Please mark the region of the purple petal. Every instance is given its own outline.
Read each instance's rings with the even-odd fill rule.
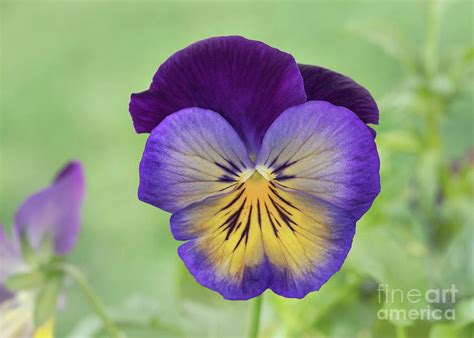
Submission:
[[[243,300],[258,296],[268,288],[285,297],[302,298],[309,292],[317,290],[341,267],[350,249],[355,229],[355,218],[346,212],[314,197],[301,193],[286,191],[267,181],[257,173],[231,193],[209,198],[177,212],[171,218],[172,231],[176,239],[189,241],[178,248],[179,254],[188,269],[200,284],[218,292],[226,299]]]
[[[7,290],[4,286],[5,285],[0,284],[0,305],[4,302],[10,299],[14,296],[14,294]]]
[[[140,165],[140,176],[139,199],[167,211],[173,212],[183,208],[194,202],[200,201],[208,197],[230,191],[252,165],[244,144],[232,126],[218,113],[200,108],[188,108],[170,115],[150,133]]]
[[[317,100],[326,101],[338,106],[345,107],[353,112],[365,123],[378,124],[379,118],[379,111],[376,102],[368,91],[363,87],[350,78],[336,72],[320,67],[309,65],[304,65],[298,64],[303,78],[308,101],[315,101]]]
[[[21,256],[20,249],[17,243],[7,237],[4,231],[3,227],[0,223],[0,304],[14,296],[6,289],[3,284],[6,278],[11,275],[24,270],[26,266]]]
[[[265,172],[286,188],[304,192],[326,201],[338,207],[351,212],[355,217],[360,218],[369,208],[380,190],[379,161],[377,150],[372,134],[369,130],[351,110],[322,101],[311,101],[302,105],[290,108],[286,111],[272,124],[264,138],[261,150],[257,158],[257,167],[259,171]]]
[[[33,248],[37,248],[41,243],[45,235],[50,235],[54,241],[54,249],[60,256],[69,252],[74,247],[80,227],[80,216],[81,206],[84,194],[84,178],[81,163],[74,161],[66,165],[57,176],[52,185],[34,194],[25,200],[17,211],[15,218],[15,228],[18,238],[21,232],[25,232],[29,241]]]
[[[304,298],[307,293],[319,290],[342,266],[351,248],[355,230],[356,219],[347,212],[330,204],[304,193],[294,192],[288,192],[287,199],[299,210],[295,211],[293,217],[299,220],[294,227],[294,236],[297,242],[303,249],[300,255],[293,255],[294,265],[301,266],[303,270],[274,268],[271,289],[276,293],[282,296],[292,298]],[[287,249],[289,253],[291,249]]]
[[[200,41],[176,53],[160,66],[148,91],[131,95],[130,111],[137,133],[149,132],[167,116],[172,113],[184,108],[197,107],[210,109],[219,113],[232,125],[252,151],[256,153],[267,128],[279,114],[287,108],[306,101],[303,82],[297,66],[292,56],[260,42],[236,36],[212,38]]]
[[[232,300],[246,300],[258,296],[269,287],[271,279],[271,269],[268,263],[265,261],[255,266],[248,267],[243,271],[243,275],[241,280],[237,282],[226,276],[222,276],[213,264],[212,260],[206,252],[200,249],[195,241],[191,241],[181,245],[178,249],[178,253],[187,268],[196,280],[200,284],[212,290],[219,292],[225,299]]]

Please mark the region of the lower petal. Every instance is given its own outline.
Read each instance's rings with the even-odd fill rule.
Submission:
[[[176,239],[190,241],[179,247],[179,253],[185,264],[199,283],[220,293],[227,299],[248,299],[258,295],[268,288],[283,296],[301,298],[309,292],[317,290],[340,268],[350,248],[355,228],[355,220],[349,213],[309,195],[284,190],[255,172],[250,178],[231,193],[214,197],[192,205],[174,214],[171,219],[171,228]]]

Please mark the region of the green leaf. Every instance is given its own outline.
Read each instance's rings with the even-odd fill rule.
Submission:
[[[79,337],[84,338],[91,338],[95,337],[97,333],[101,330],[102,324],[99,318],[95,314],[83,319],[78,321],[71,331],[67,336],[69,338],[75,338]]]
[[[22,255],[26,262],[30,265],[37,267],[51,260],[54,254],[53,248],[54,244],[52,234],[48,233],[44,234],[38,247],[34,248],[30,244],[27,233],[24,231],[20,233],[20,247]]]
[[[453,239],[436,266],[440,267],[436,270],[437,274],[437,282],[442,287],[448,287],[454,284],[458,291],[457,296],[462,297],[472,296],[474,293],[474,258],[473,254],[474,248],[474,244],[472,240],[474,237],[474,229],[470,226],[466,225]]]
[[[470,45],[459,50],[455,51],[451,57],[446,61],[449,66],[448,73],[455,82],[462,80],[463,76],[468,75],[467,72],[474,63],[474,46]]]
[[[39,261],[41,262],[45,262],[49,261],[52,257],[54,253],[53,246],[54,248],[54,242],[53,237],[51,233],[46,233],[43,237],[41,241],[40,245],[36,252],[36,256],[37,256]]]
[[[206,288],[203,288],[192,276],[183,264],[179,264],[177,269],[178,287],[178,296],[182,299],[187,299],[208,305],[217,306],[222,305],[222,297],[217,293]]]
[[[429,338],[458,338],[458,331],[457,327],[452,324],[442,323],[438,324],[435,324],[430,331],[430,335]]]
[[[474,297],[470,297],[470,298],[465,299],[458,303],[456,307],[456,323],[457,327],[463,327],[469,324],[474,323]]]
[[[406,130],[396,130],[390,131],[384,133],[379,136],[378,141],[381,147],[389,148],[391,150],[398,151],[396,152],[414,153],[418,152],[420,148],[419,142],[414,134]]]
[[[34,251],[29,242],[29,240],[26,232],[22,231],[24,232],[20,232],[20,247],[22,255],[22,256],[25,260],[25,261],[31,265],[37,265],[37,259]]]
[[[336,274],[317,292],[310,293],[302,299],[290,299],[275,295],[269,295],[268,299],[273,306],[274,310],[278,312],[278,324],[286,327],[289,332],[287,336],[301,336],[311,334],[310,330],[314,327],[321,329],[320,322],[327,323],[327,317],[337,309],[337,314],[346,302],[358,301],[354,298],[358,293],[358,289],[361,282],[360,278],[354,274],[348,271],[341,271]]]
[[[372,277],[380,284],[377,288],[382,287],[388,292],[374,291],[375,296],[383,315],[400,310],[407,312],[412,309],[417,310],[426,308],[426,302],[423,297],[417,302],[408,302],[406,296],[411,289],[417,289],[423,294],[428,288],[426,265],[422,257],[414,256],[408,249],[409,243],[406,239],[400,238],[400,229],[381,228],[369,229],[359,227],[350,253],[346,262],[347,266]],[[386,315],[395,325],[408,325],[413,324],[411,320]]]
[[[362,38],[372,44],[378,47],[387,55],[398,61],[405,69],[411,73],[414,73],[416,69],[416,54],[406,41],[400,32],[396,28],[390,27],[385,23],[376,24],[362,25],[358,24],[349,26],[348,31]]]
[[[125,303],[115,308],[108,308],[108,314],[112,320],[119,329],[121,333],[125,333],[125,337],[175,337],[184,336],[181,323],[177,320],[174,313],[177,309],[166,308],[161,309],[158,303],[146,295],[136,294],[125,301]],[[96,314],[92,314],[77,322],[68,335],[69,338],[74,338],[79,337],[83,338],[100,337],[108,337],[106,332],[100,319]]]
[[[442,163],[442,157],[439,150],[433,148],[425,151],[419,155],[418,164],[416,170],[418,187],[419,201],[427,217],[435,218],[435,216],[440,210],[435,207],[437,195],[439,191],[439,181],[440,170]]]
[[[244,335],[246,331],[246,326],[241,324],[247,322],[250,302],[231,302],[222,300],[221,303],[211,304],[189,300],[182,300],[180,305],[182,308],[182,315],[180,319],[181,324],[180,328],[185,332],[185,336],[194,337],[240,337]],[[265,301],[263,306],[265,307]]]
[[[9,277],[5,281],[5,285],[8,290],[15,292],[17,291],[31,289],[40,286],[44,281],[44,276],[41,271],[37,270],[31,272],[23,273],[16,274]]]
[[[46,283],[40,290],[36,298],[34,310],[34,318],[35,326],[39,326],[45,322],[53,316],[57,305],[59,293],[61,289],[62,284],[62,280],[58,278],[54,278]]]

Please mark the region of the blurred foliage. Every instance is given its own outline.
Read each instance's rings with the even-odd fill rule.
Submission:
[[[17,203],[48,179],[51,171],[73,156],[84,160],[88,182],[88,193],[81,239],[72,260],[82,266],[110,309],[113,318],[130,337],[183,336],[241,336],[246,329],[249,302],[230,302],[197,284],[187,272],[176,255],[177,244],[168,232],[168,215],[136,200],[137,168],[146,136],[135,136],[127,110],[129,94],[146,88],[156,67],[173,52],[194,41],[213,35],[239,34],[266,42],[293,54],[299,62],[321,65],[352,76],[374,93],[381,110],[381,121],[376,139],[381,157],[382,191],[369,212],[359,221],[352,249],[344,266],[322,289],[301,300],[285,299],[266,292],[262,320],[262,337],[472,337],[474,325],[474,221],[473,66],[474,62],[473,7],[472,1],[346,1],[202,2],[135,2],[3,1],[1,5],[1,120],[0,213],[3,220],[11,219]],[[427,303],[380,303],[377,290],[380,283],[404,290],[458,287],[456,304],[430,304],[456,307],[456,321],[386,321],[376,319],[381,308],[410,309],[427,307]],[[81,337],[106,336],[78,289],[70,285],[64,310],[57,320],[57,336]]]

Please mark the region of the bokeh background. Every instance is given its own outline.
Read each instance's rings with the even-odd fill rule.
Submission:
[[[212,36],[237,34],[262,41],[292,54],[298,62],[320,65],[348,75],[370,89],[380,106],[381,116],[377,139],[381,158],[382,192],[367,215],[359,222],[353,248],[344,267],[321,290],[301,300],[284,299],[265,292],[261,335],[271,337],[471,337],[473,328],[474,284],[473,252],[474,122],[472,70],[474,57],[473,1],[289,1],[285,2],[221,1],[5,1],[1,1],[1,115],[0,220],[9,227],[17,205],[30,193],[47,185],[56,170],[72,157],[83,161],[87,179],[87,193],[79,242],[69,260],[81,267],[119,325],[133,337],[182,336],[193,337],[244,336],[251,302],[231,302],[198,285],[186,271],[176,253],[178,243],[173,240],[168,227],[169,215],[137,200],[138,165],[147,135],[135,135],[128,111],[129,95],[147,88],[157,67],[172,53],[197,40]],[[377,320],[377,311],[382,308],[410,309],[414,304],[379,304],[376,290],[379,283],[402,289],[448,288],[454,283],[459,291],[455,304],[435,304],[430,307],[456,307],[456,321],[415,321]],[[88,337],[105,335],[76,284],[68,284],[66,306],[56,320],[57,337]],[[429,306],[422,302],[415,309]]]

